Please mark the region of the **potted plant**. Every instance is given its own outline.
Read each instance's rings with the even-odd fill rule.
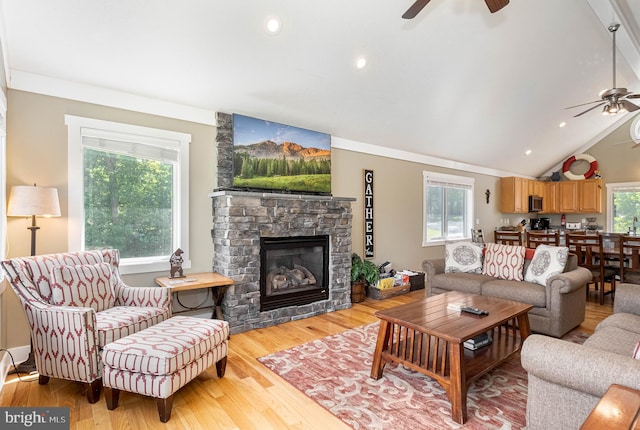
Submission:
[[[374,285],[379,278],[379,271],[375,264],[369,260],[364,260],[357,254],[353,252],[351,260],[352,264],[351,269],[351,299],[352,303],[356,303],[364,301],[366,294],[366,285]]]

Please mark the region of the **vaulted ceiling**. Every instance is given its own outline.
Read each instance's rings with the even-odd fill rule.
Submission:
[[[635,113],[603,116],[598,109],[574,119],[580,108],[565,110],[567,106],[598,100],[600,91],[612,87],[612,39],[607,27],[616,21],[623,25],[617,34],[617,86],[640,92],[640,2],[633,0],[515,0],[494,15],[489,12],[483,0],[432,0],[414,20],[400,18],[414,0],[325,0],[319,1],[265,0],[2,0],[2,46],[9,88],[83,100],[97,93],[105,103],[187,119],[214,124],[214,111],[233,112],[329,133],[346,149],[383,147],[384,151],[450,161],[455,166],[476,166],[491,171],[537,177],[570,155],[585,150]],[[283,22],[278,34],[267,34],[264,21],[274,15]],[[355,63],[360,56],[368,59],[365,67],[357,70]]]

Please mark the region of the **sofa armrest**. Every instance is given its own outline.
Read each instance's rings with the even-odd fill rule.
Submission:
[[[640,315],[640,285],[634,284],[622,283],[617,286],[615,292],[614,313],[629,313],[637,315]]]
[[[575,343],[542,335],[534,335],[529,336],[524,342],[521,353],[521,362],[524,369],[529,373],[548,382],[594,396],[599,397],[603,396],[611,384],[619,384],[640,390],[640,368],[636,359],[611,352],[583,346]]]
[[[547,280],[547,296],[557,290],[561,294],[565,294],[580,288],[585,288],[586,283],[592,279],[592,275],[590,271],[583,267],[578,267],[573,270],[555,275],[551,277]]]
[[[425,274],[425,285],[426,295],[431,297],[433,279],[434,275],[444,273],[445,269],[445,261],[443,257],[439,259],[434,259],[424,260],[422,263],[422,267]]]

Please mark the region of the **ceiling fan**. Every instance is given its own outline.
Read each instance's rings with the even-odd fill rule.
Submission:
[[[636,98],[640,98],[640,94],[635,94],[629,91],[625,88],[616,88],[616,32],[620,26],[619,24],[612,24],[607,28],[613,35],[613,85],[611,89],[606,90],[600,94],[601,100],[598,100],[569,107],[565,108],[566,109],[589,105],[589,104],[598,103],[594,106],[573,116],[578,117],[603,105],[602,115],[614,115],[618,113],[631,112],[640,109],[640,107],[629,101],[628,99]]]
[[[411,19],[415,17],[431,0],[417,0],[402,16],[402,18],[407,19]],[[509,0],[484,0],[491,13],[494,13],[500,10],[504,7],[509,4]]]

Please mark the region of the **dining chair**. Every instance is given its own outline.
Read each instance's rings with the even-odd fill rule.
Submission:
[[[622,235],[621,233],[603,232],[605,233],[599,233],[603,240],[604,256],[605,267],[614,269],[618,274],[618,279],[620,279],[622,262],[625,260],[620,258],[620,242]]]
[[[539,245],[542,244],[555,246],[559,246],[560,242],[560,236],[558,230],[552,231],[526,231],[526,248],[535,248]]]
[[[620,254],[619,259],[625,263],[620,266],[620,281],[627,283],[640,284],[640,237],[624,235],[620,237]]]
[[[603,239],[602,235],[590,235],[566,233],[566,242],[569,250],[577,256],[578,265],[587,269],[592,273],[592,279],[586,284],[586,294],[589,295],[589,285],[593,284],[599,296],[599,303],[604,305],[604,296],[611,293],[612,299],[614,296],[617,271],[615,269],[605,266]],[[609,291],[605,291],[605,282],[610,282],[610,287]]]
[[[484,238],[482,229],[471,229],[472,241],[472,242],[477,243],[484,244]]]
[[[494,243],[501,244],[517,246],[523,246],[523,240],[521,232],[516,231],[512,231],[494,230]]]

